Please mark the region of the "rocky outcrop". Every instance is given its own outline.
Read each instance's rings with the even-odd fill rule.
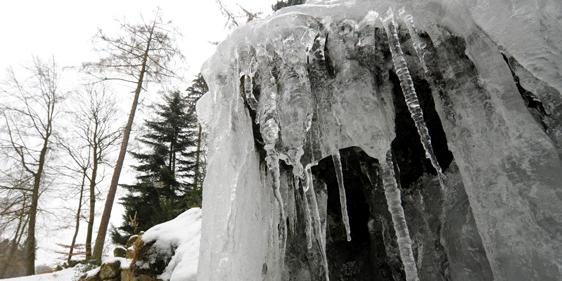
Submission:
[[[169,280],[176,281],[195,281],[199,248],[201,217],[201,208],[190,208],[172,220],[154,226],[144,232],[131,236],[127,243],[126,248],[121,246],[116,247],[113,252],[115,256],[113,260],[103,263],[101,267],[84,275],[81,280],[99,281],[99,280],[144,281]]]
[[[143,261],[147,258],[144,254],[150,246],[145,248],[140,235],[135,235],[128,242],[128,249],[118,246],[114,249],[114,259],[102,263],[100,267],[85,274],[79,279],[82,281],[160,281],[155,276],[160,273],[153,267],[148,266],[141,269],[137,268],[137,261]]]

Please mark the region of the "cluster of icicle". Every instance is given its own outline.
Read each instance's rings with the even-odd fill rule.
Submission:
[[[281,259],[284,259],[287,235],[287,219],[280,187],[280,159],[292,166],[297,189],[302,182],[304,196],[307,243],[310,250],[315,239],[320,248],[325,269],[325,279],[329,280],[325,235],[322,227],[311,167],[317,164],[314,160],[303,168],[300,159],[303,154],[302,146],[290,148],[286,154],[281,153],[275,148],[281,136],[278,103],[279,98],[277,78],[273,73],[275,51],[265,46],[258,46],[241,52],[243,57],[237,59],[244,64],[239,66],[244,98],[249,108],[257,113],[256,123],[258,123],[263,140],[266,154],[265,160],[273,180],[274,195],[280,210]],[[410,114],[415,124],[427,157],[437,172],[442,188],[444,176],[433,150],[428,130],[424,120],[423,114],[401,46],[398,34],[398,25],[392,9],[388,9],[385,18],[379,18],[378,12],[370,11],[360,25],[366,25],[369,31],[357,44],[362,45],[375,44],[375,24],[380,20],[387,34],[393,62]],[[395,178],[392,154],[389,150],[385,159],[381,161],[382,177],[385,195],[397,238],[400,254],[408,281],[415,281],[419,280],[410,237],[401,201],[400,191]],[[283,66],[279,77],[287,83],[292,83],[297,90],[305,94],[310,94],[310,84],[303,72],[303,65],[288,58],[282,58]],[[348,214],[341,159],[338,149],[334,149],[332,156],[338,185],[343,222],[346,230],[347,240],[351,241],[351,232]],[[412,16],[407,14],[402,8],[398,14],[411,36],[416,54],[423,69],[428,72],[424,60],[425,50],[417,33]],[[324,60],[323,51],[326,35],[314,34],[307,38],[309,46],[307,51],[310,60]],[[254,79],[257,69],[259,69],[261,94],[258,101],[253,93]],[[311,127],[312,112],[304,121],[306,133]],[[282,42],[281,46],[293,44],[293,42]],[[301,144],[304,145],[304,136]]]

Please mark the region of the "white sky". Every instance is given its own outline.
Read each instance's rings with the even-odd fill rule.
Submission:
[[[118,21],[137,22],[141,14],[148,19],[156,7],[160,7],[163,17],[173,23],[182,34],[178,44],[186,59],[188,70],[183,84],[176,86],[180,89],[185,89],[195,74],[199,72],[201,64],[214,52],[215,46],[208,42],[222,41],[228,33],[225,27],[225,20],[219,10],[215,0],[152,1],[148,0],[110,0],[87,1],[65,0],[19,0],[15,1],[0,1],[0,34],[2,38],[0,48],[0,81],[5,78],[5,70],[10,66],[18,67],[30,65],[32,56],[48,59],[53,56],[61,67],[78,66],[83,62],[95,60],[96,54],[92,49],[92,38],[99,27],[110,32],[118,32]],[[56,243],[69,243],[72,231],[60,229],[60,225],[45,218],[39,227],[43,227],[37,235],[39,246],[37,264],[51,264],[59,260],[60,256],[54,253]],[[261,12],[265,15],[271,13],[271,6],[276,0],[223,0],[224,4],[233,11],[241,13],[238,4],[251,11]],[[55,198],[43,203],[44,208],[50,209],[56,215],[60,208],[76,206],[77,202],[63,198]],[[116,99],[124,115],[130,104],[130,95],[116,95]],[[118,225],[121,218],[122,207],[115,205],[111,221]],[[134,177],[126,167],[120,183],[131,181]],[[141,114],[135,118],[136,127],[142,125],[146,108],[140,108]],[[65,86],[69,89],[79,86],[79,81],[65,81]],[[83,243],[86,234],[80,232],[79,242]],[[104,202],[98,201],[97,206],[102,207]],[[127,168],[132,163],[125,162]],[[86,222],[82,222],[82,231]],[[98,220],[94,225],[97,229]],[[106,177],[111,176],[111,170]]]

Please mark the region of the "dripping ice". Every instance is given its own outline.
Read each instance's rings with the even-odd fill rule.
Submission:
[[[345,227],[346,233],[347,241],[351,241],[351,231],[348,213],[347,208],[347,204],[346,193],[344,183],[344,179],[342,167],[341,158],[339,151],[332,154],[332,158],[335,170],[339,191],[339,197],[342,219]]]
[[[412,244],[403,208],[401,204],[401,193],[396,181],[394,170],[394,165],[391,151],[388,150],[385,161],[381,161],[382,171],[382,178],[386,200],[393,223],[393,225],[396,235],[401,259],[403,263],[407,281],[419,281],[417,269],[412,248]]]
[[[425,122],[421,105],[414,87],[413,81],[408,68],[400,42],[397,29],[398,27],[394,17],[393,9],[389,9],[386,16],[383,20],[383,25],[388,37],[392,58],[396,73],[400,81],[400,83],[407,107],[414,122],[423,147],[427,157],[430,161],[433,167],[438,173],[440,183],[443,189],[444,188],[443,183],[444,175],[433,149],[430,136],[429,131]]]
[[[298,56],[299,52],[307,51],[307,59],[324,60],[325,34],[307,32],[297,40],[292,35],[282,41],[272,43],[273,48],[268,48],[262,45],[256,47],[239,50],[239,62],[240,93],[249,109],[256,112],[256,120],[262,137],[266,164],[272,179],[274,197],[279,207],[279,232],[281,243],[281,258],[283,263],[287,240],[287,218],[281,190],[280,160],[291,166],[297,188],[302,182],[303,206],[305,212],[307,247],[311,248],[315,240],[319,245],[325,273],[328,281],[328,262],[326,252],[326,243],[316,196],[311,168],[315,163],[301,163],[305,137],[312,125],[312,107],[307,105],[310,92],[310,84],[303,61]],[[398,25],[390,8],[382,22],[388,37],[392,60],[409,111],[415,125],[427,157],[437,172],[442,188],[444,176],[433,149],[429,133],[398,36]],[[418,281],[417,271],[412,249],[412,244],[400,199],[400,191],[396,182],[391,152],[388,152],[382,164],[385,195],[397,237],[401,257],[408,281]],[[331,154],[338,186],[341,213],[347,240],[351,241],[351,228],[347,208],[347,202],[341,156],[335,147]],[[379,18],[376,12],[370,10],[357,27],[365,31],[356,45],[375,48],[375,26]],[[427,67],[424,60],[425,51],[421,40],[418,35],[412,16],[401,9],[399,14],[411,36],[413,46],[421,66],[427,73]],[[296,108],[291,108],[297,117],[286,119],[279,110],[280,99],[287,99],[287,95],[299,102]],[[273,70],[275,55],[282,58],[282,69]],[[256,84],[260,89],[260,95],[256,98],[253,91]],[[280,128],[284,128],[290,136],[285,136]],[[255,75],[259,68],[259,79]],[[287,120],[296,121],[287,123]],[[289,144],[283,142],[289,140]],[[272,74],[277,73],[278,77]]]
[[[404,8],[399,9],[399,15],[405,24],[412,39],[414,49],[418,58],[418,60],[425,72],[429,72],[427,66],[425,62],[425,45],[419,37],[414,21],[412,14],[407,14]]]
[[[326,244],[324,232],[324,229],[322,225],[316,194],[314,186],[313,177],[310,171],[310,167],[308,165],[307,169],[310,173],[309,174],[309,179],[307,175],[307,187],[303,189],[304,197],[310,196],[310,204],[306,207],[312,208],[312,212],[313,220],[311,221],[314,234],[309,237],[314,236],[316,239],[319,246],[325,275],[325,280],[329,281],[329,275],[328,260],[326,250]],[[310,213],[310,210],[306,211]]]
[[[278,204],[280,212],[280,219],[281,253],[281,258],[283,261],[286,246],[287,232],[287,226],[286,213],[284,208],[284,204],[280,188],[280,178],[279,155],[275,147],[279,137],[279,125],[277,109],[277,88],[272,77],[265,77],[261,83],[262,92],[258,106],[258,110],[257,121],[260,125],[260,130],[264,143],[264,149],[266,153],[265,161],[272,177],[274,196]],[[265,67],[269,67],[269,57],[265,49],[259,47],[257,51],[257,56],[265,61]]]

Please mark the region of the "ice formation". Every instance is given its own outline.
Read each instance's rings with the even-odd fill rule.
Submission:
[[[396,74],[400,80],[400,85],[402,89],[408,109],[414,122],[416,127],[427,157],[438,174],[442,183],[443,174],[432,145],[429,131],[425,122],[422,109],[414,87],[414,84],[408,68],[400,42],[397,29],[397,25],[392,8],[388,8],[386,16],[383,20],[384,27],[389,40],[389,45],[392,55],[392,59],[395,69]],[[416,52],[418,51],[418,47],[416,47]],[[418,43],[414,43],[414,45],[418,45]]]
[[[311,209],[307,193],[308,189],[307,190],[303,189],[303,200],[305,213],[306,227],[305,234],[306,232],[307,244],[307,248],[310,249],[312,248],[314,234],[312,224],[313,224],[312,220]]]
[[[418,61],[420,65],[421,65],[425,72],[429,72],[424,58],[425,56],[425,45],[419,37],[417,29],[416,29],[413,17],[411,14],[407,14],[404,8],[399,9],[399,15],[405,24],[412,39],[415,52],[418,57]]]
[[[437,271],[446,280],[541,280],[555,281],[560,272],[562,245],[558,236],[562,216],[556,189],[561,181],[559,160],[552,140],[532,117],[521,97],[521,88],[535,89],[534,103],[544,103],[558,109],[560,72],[554,59],[559,57],[558,37],[546,29],[557,29],[552,11],[561,5],[549,0],[540,0],[538,19],[528,14],[529,4],[508,0],[492,1],[478,0],[473,8],[461,1],[317,1],[280,10],[271,17],[253,22],[236,31],[218,47],[217,54],[207,62],[203,72],[211,91],[199,101],[198,110],[209,133],[208,173],[204,185],[204,214],[199,273],[199,280],[282,280],[288,274],[324,274],[311,280],[327,279],[342,272],[330,272],[327,248],[334,238],[326,235],[330,228],[326,191],[317,184],[328,179],[319,167],[324,159],[332,158],[343,228],[349,245],[357,241],[350,241],[356,205],[346,201],[354,197],[343,180],[351,165],[341,150],[356,146],[377,163],[363,169],[374,189],[381,180],[388,209],[382,214],[369,214],[369,235],[383,236],[388,259],[392,251],[389,239],[396,239],[399,255],[407,280],[432,280]],[[437,179],[442,188],[421,189],[429,193],[403,200],[394,168],[409,162],[408,148],[396,147],[394,142],[403,129],[395,121],[403,111],[414,121],[412,144],[416,141],[438,176],[425,175],[410,185],[428,187]],[[510,23],[536,21],[536,34],[525,34],[529,41],[505,35]],[[530,74],[517,85],[500,52],[514,56]],[[510,16],[485,19],[478,12],[490,15],[483,7],[496,7],[495,12],[505,14],[509,5],[522,8]],[[458,184],[445,188],[445,174],[456,179]],[[301,232],[288,233],[288,222],[303,228]],[[453,170],[445,163],[446,153],[452,154]],[[394,149],[404,149],[405,153],[392,161]],[[310,259],[309,269],[297,261],[304,256]],[[436,127],[444,131],[440,142],[432,137],[438,133]],[[400,107],[399,88],[405,100],[404,111]],[[377,11],[389,11],[383,19],[379,18]],[[294,192],[302,192],[302,200],[295,200]],[[299,203],[304,212],[294,212],[294,206]],[[322,270],[313,267],[317,255]],[[392,12],[403,6],[397,20]],[[426,110],[434,110],[436,116],[424,115]],[[440,230],[435,233],[426,233],[431,226]],[[385,224],[384,215],[391,218],[389,227]],[[530,42],[542,42],[535,50]],[[544,61],[550,72],[540,66]]]
[[[386,158],[382,164],[382,178],[387,205],[392,218],[393,226],[397,237],[397,241],[402,262],[403,263],[407,281],[419,281],[417,269],[412,248],[412,243],[407,225],[403,207],[402,206],[401,193],[395,178],[393,158],[391,151],[387,152]]]
[[[342,220],[344,224],[346,232],[347,241],[351,241],[351,230],[347,208],[347,203],[345,187],[344,182],[341,159],[339,152],[335,152],[337,153],[332,154],[332,158],[334,166],[338,184],[339,192],[339,198],[342,217]]]
[[[322,264],[324,271],[325,280],[329,281],[329,274],[328,259],[326,251],[326,243],[324,227],[323,227],[320,214],[318,202],[314,188],[313,183],[309,187],[309,191],[304,193],[310,193],[312,212],[313,212],[314,220],[313,220],[315,228],[315,237],[317,241],[320,248],[320,253],[322,260]]]

